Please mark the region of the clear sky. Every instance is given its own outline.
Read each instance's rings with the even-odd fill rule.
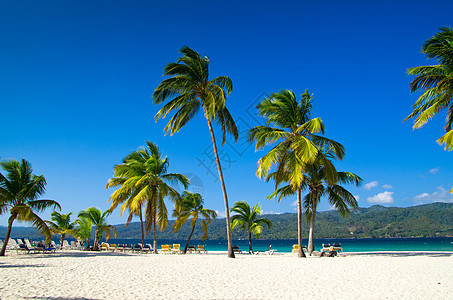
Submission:
[[[409,92],[410,76],[406,75],[406,68],[430,63],[420,51],[423,42],[436,33],[441,26],[452,26],[452,1],[214,1],[177,1],[0,1],[0,94],[1,112],[0,158],[5,159],[27,159],[33,164],[35,174],[44,174],[48,183],[45,198],[57,200],[62,206],[62,212],[77,212],[90,206],[108,209],[111,190],[105,190],[106,181],[113,175],[112,169],[124,156],[149,140],[155,142],[170,160],[169,171],[189,174],[194,184],[193,190],[202,191],[206,207],[224,212],[223,200],[212,155],[210,136],[202,113],[175,136],[164,136],[163,129],[167,120],[153,121],[159,107],[154,106],[150,96],[161,80],[164,65],[177,60],[180,48],[186,45],[209,57],[212,76],[227,75],[233,80],[234,90],[226,102],[242,133],[259,124],[254,107],[264,96],[281,89],[292,89],[298,96],[307,89],[315,98],[313,117],[321,117],[326,125],[326,136],[341,142],[348,153],[343,161],[336,164],[337,169],[355,172],[365,180],[361,188],[349,187],[363,208],[376,204],[404,207],[437,201],[452,202],[453,197],[446,192],[453,187],[452,153],[446,152],[434,141],[443,134],[445,113],[440,114],[420,130],[411,131],[412,122],[402,123],[417,97]],[[252,204],[260,202],[265,213],[294,212],[293,199],[286,199],[279,203],[264,199],[273,191],[273,185],[255,177],[257,161],[265,152],[254,152],[254,146],[244,142],[247,135],[242,134],[237,145],[230,141],[220,149],[230,204],[242,199]],[[108,218],[112,224],[123,223],[127,220],[116,212]],[[327,200],[322,200],[320,210],[331,210]],[[0,216],[0,225],[7,225],[7,215]],[[42,215],[49,218],[50,210]]]

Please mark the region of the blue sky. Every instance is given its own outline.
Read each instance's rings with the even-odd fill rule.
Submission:
[[[223,200],[212,159],[211,142],[205,119],[201,114],[176,135],[163,136],[164,121],[154,122],[154,116],[159,108],[153,105],[150,96],[162,78],[162,70],[167,63],[176,61],[180,47],[186,45],[211,58],[211,76],[226,75],[233,79],[234,90],[226,102],[242,133],[259,124],[254,107],[264,96],[281,89],[293,89],[298,96],[307,89],[315,96],[313,116],[322,118],[326,126],[326,136],[340,142],[346,147],[347,155],[343,161],[336,164],[338,169],[357,173],[365,180],[361,188],[349,187],[363,208],[376,204],[404,207],[438,201],[452,202],[453,197],[446,192],[453,187],[452,153],[446,152],[434,141],[442,135],[445,115],[441,113],[420,130],[411,131],[412,122],[402,123],[417,96],[409,93],[410,76],[406,75],[406,68],[430,63],[420,51],[423,42],[436,33],[441,26],[452,26],[453,1],[419,1],[302,1],[193,1],[190,5],[184,1],[158,2],[140,1],[1,1],[0,6],[0,83],[1,119],[0,158],[5,159],[28,159],[32,164],[36,174],[44,174],[48,183],[45,197],[59,201],[63,212],[77,212],[90,206],[108,209],[111,190],[105,190],[106,181],[113,175],[112,169],[124,156],[149,140],[155,142],[170,159],[170,171],[188,174],[194,183],[194,190],[202,191],[207,207],[224,212]],[[257,161],[265,152],[254,152],[254,146],[243,142],[244,133],[237,144],[228,141],[221,153],[230,204],[242,199],[252,204],[260,202],[265,212],[292,212],[294,199],[286,199],[279,203],[265,199],[274,186],[255,177]],[[124,223],[126,219],[116,212],[109,217],[111,223]],[[7,225],[7,215],[0,216],[0,225]],[[330,210],[325,199],[320,206],[320,210]]]

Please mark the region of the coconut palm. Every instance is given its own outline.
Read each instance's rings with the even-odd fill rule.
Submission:
[[[73,213],[71,212],[67,214],[61,214],[55,211],[51,213],[51,220],[53,221],[46,221],[46,222],[50,227],[51,232],[55,234],[60,234],[60,245],[63,245],[63,242],[67,234],[68,235],[74,235],[74,231],[76,222],[71,222],[70,217]]]
[[[272,94],[257,105],[258,113],[267,120],[266,126],[256,126],[249,131],[249,138],[251,142],[256,141],[256,150],[262,149],[267,145],[273,144],[278,141],[279,143],[275,146],[264,156],[258,162],[257,176],[263,178],[267,177],[272,166],[277,168],[272,178],[275,180],[275,190],[282,183],[287,181],[297,193],[298,215],[298,231],[299,257],[305,257],[302,246],[302,205],[301,194],[304,166],[309,163],[313,163],[318,156],[320,161],[324,164],[327,172],[334,176],[335,172],[334,167],[326,157],[319,151],[319,147],[331,147],[338,158],[342,159],[344,152],[344,147],[339,143],[316,134],[320,132],[324,133],[324,124],[320,118],[311,118],[311,113],[313,97],[307,90],[302,95],[301,100],[297,101],[294,93],[290,90],[283,90]]]
[[[301,190],[308,190],[308,194],[304,198],[303,206],[306,219],[310,224],[308,247],[308,251],[310,255],[314,250],[314,244],[313,239],[317,207],[323,196],[327,196],[330,205],[334,207],[342,217],[347,216],[350,212],[350,208],[358,208],[358,203],[354,196],[339,184],[354,184],[357,186],[361,184],[362,180],[358,175],[350,172],[337,172],[336,169],[334,173],[326,172],[325,166],[317,158],[313,164],[307,164],[304,169],[303,179],[301,185]],[[283,196],[287,196],[296,192],[289,184],[275,191],[269,198],[276,198],[280,201]],[[335,153],[326,150],[325,157],[332,159],[335,158]],[[270,178],[274,175],[270,173]]]
[[[78,215],[79,218],[87,218],[92,222],[95,227],[94,239],[94,243],[93,250],[99,251],[99,242],[104,232],[105,234],[106,241],[110,240],[111,231],[113,231],[115,238],[117,234],[116,228],[112,225],[108,225],[106,219],[109,214],[109,209],[102,213],[102,211],[98,208],[94,207],[90,207],[85,210],[82,210]]]
[[[195,51],[188,47],[184,47],[179,51],[184,55],[175,63],[169,63],[164,70],[164,74],[171,77],[162,81],[153,93],[153,100],[155,104],[159,104],[169,100],[159,111],[155,116],[155,119],[165,118],[170,112],[175,112],[165,127],[165,134],[170,133],[171,135],[183,128],[201,109],[205,116],[211,137],[216,164],[219,175],[223,196],[226,214],[226,222],[228,246],[228,256],[234,259],[234,253],[232,247],[232,241],[227,193],[220,162],[212,123],[215,122],[220,125],[223,135],[222,146],[226,140],[226,133],[232,134],[236,142],[238,138],[238,131],[233,119],[225,105],[226,98],[232,90],[232,82],[230,78],[226,76],[219,76],[209,81],[209,58],[205,56],[203,57]]]
[[[131,222],[132,214],[140,214],[142,210],[142,206],[145,206],[144,212],[145,220],[145,229],[146,235],[154,227],[154,250],[157,254],[157,226],[163,231],[168,225],[168,212],[164,201],[167,196],[174,201],[180,197],[179,193],[168,184],[180,183],[187,189],[189,182],[186,176],[178,173],[167,173],[169,162],[168,158],[162,156],[157,145],[147,141],[147,146],[131,153],[125,158],[122,164],[115,166],[115,177],[108,180],[106,188],[121,186],[109,197],[112,202],[109,211],[113,211],[121,202],[121,215],[128,209],[130,214],[127,222]]]
[[[37,199],[44,194],[46,182],[44,175],[34,175],[32,167],[30,163],[23,158],[20,162],[15,160],[8,160],[0,162],[0,166],[7,172],[4,174],[0,173],[0,214],[10,211],[10,216],[8,220],[8,226],[4,243],[0,251],[0,256],[4,256],[10,236],[13,223],[16,219],[21,222],[23,221],[30,222],[37,229],[46,236],[46,242],[50,242],[51,237],[51,233],[45,222],[36,213],[44,210],[47,208],[61,209],[60,205],[54,200]]]
[[[408,69],[408,73],[416,76],[410,84],[411,92],[421,91],[422,93],[413,106],[413,111],[404,121],[415,118],[413,129],[421,128],[425,124],[436,114],[441,111],[446,109],[447,113],[445,129],[447,133],[436,141],[440,144],[445,144],[445,149],[449,151],[453,150],[453,132],[452,128],[453,116],[453,29],[449,27],[442,27],[438,33],[424,43],[421,51],[429,58],[437,60],[439,64],[428,66],[421,66]]]
[[[231,219],[233,229],[237,227],[247,232],[249,239],[249,253],[253,254],[252,243],[252,235],[253,233],[257,239],[260,235],[263,229],[263,225],[265,225],[269,228],[271,228],[272,224],[270,220],[266,218],[260,218],[262,212],[259,202],[252,209],[249,204],[244,201],[238,201],[232,206],[231,212],[236,213]]]
[[[89,218],[84,217],[80,217],[75,221],[77,225],[77,227],[74,231],[74,236],[78,239],[84,241],[85,241],[85,248],[87,251],[90,247],[90,241],[93,224],[92,220]]]
[[[177,217],[177,218],[174,224],[174,231],[178,231],[187,220],[191,218],[190,226],[192,228],[185,246],[183,253],[185,254],[194,231],[196,223],[199,217],[204,217],[201,221],[201,226],[204,233],[202,240],[204,241],[208,236],[208,226],[211,222],[211,220],[216,218],[217,214],[214,210],[207,209],[203,207],[204,202],[201,195],[198,193],[193,193],[186,191],[182,195],[181,199],[176,202],[175,208],[173,212],[173,217]]]

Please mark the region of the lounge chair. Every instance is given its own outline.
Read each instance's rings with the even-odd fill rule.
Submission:
[[[233,247],[232,245],[233,252],[236,253],[242,253],[242,252],[239,248],[239,246],[235,245]]]
[[[115,244],[109,244],[109,249],[107,250],[114,252],[116,249],[117,251],[117,245]]]
[[[198,245],[196,251],[198,253],[203,253],[201,252],[206,253],[208,252],[206,251],[204,245]]]
[[[298,244],[294,244],[292,247],[292,253],[296,253],[296,255],[299,251],[299,246]],[[302,246],[304,252],[306,252],[306,247],[304,246]]]
[[[109,244],[104,242],[100,245],[100,250],[103,251],[108,251],[109,249]]]
[[[330,251],[330,247],[331,247],[330,243],[326,243],[328,244],[322,244],[322,247],[321,252],[323,252]]]
[[[39,241],[34,248],[36,249],[34,250],[38,252],[42,251],[44,253],[48,253],[55,252],[56,249],[55,248],[50,246],[51,245],[46,245],[44,241]]]
[[[51,247],[57,249],[59,249],[59,246],[56,245],[55,241],[51,241],[50,244]]]
[[[129,251],[133,251],[133,245],[131,244],[125,244],[124,248],[124,252]]]
[[[24,244],[23,240],[21,239],[17,239],[17,245]]]
[[[196,247],[193,245],[189,245],[187,249],[187,252],[190,253],[196,252]]]
[[[339,252],[339,253],[343,252],[343,250],[341,246],[341,243],[333,243],[333,250]]]
[[[133,251],[137,252],[141,253],[139,252],[142,252],[143,247],[142,246],[140,243],[139,244],[135,244],[133,250]]]
[[[171,245],[162,245],[160,250],[158,251],[161,253],[162,253],[166,254],[171,253]]]
[[[7,248],[5,249],[10,250],[14,250],[18,248],[18,245],[15,240],[10,238],[8,241],[7,246]]]
[[[35,249],[36,248],[32,246],[28,238],[25,238],[24,240],[24,244],[29,254],[32,250],[34,253],[38,251]],[[21,247],[20,244],[19,246]]]
[[[146,244],[142,247],[141,251],[144,253],[150,253],[153,249],[151,245],[150,244]]]
[[[125,249],[125,245],[123,244],[118,244],[117,249],[119,251],[123,251],[123,253]]]
[[[19,252],[26,252],[27,254],[31,252],[32,251],[34,251],[34,248],[28,248],[25,244],[21,244],[15,249],[17,254],[19,254]]]
[[[70,246],[67,240],[63,240],[63,244],[61,246],[61,250],[66,249],[66,250],[71,248],[70,247]]]
[[[180,244],[173,244],[173,246],[171,250],[172,254],[173,253],[179,254],[182,253],[180,246]]]

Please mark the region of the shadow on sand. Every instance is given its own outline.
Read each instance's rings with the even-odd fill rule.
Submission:
[[[41,297],[35,296],[37,297],[23,297],[23,299],[34,299],[51,300],[96,300],[96,298],[92,298],[76,297]]]
[[[439,257],[449,257],[453,256],[453,252],[434,252],[428,251],[430,252],[416,251],[398,252],[388,251],[384,251],[380,252],[364,252],[348,253],[352,256],[365,256],[370,255],[377,256],[398,257],[413,257],[420,256]]]

